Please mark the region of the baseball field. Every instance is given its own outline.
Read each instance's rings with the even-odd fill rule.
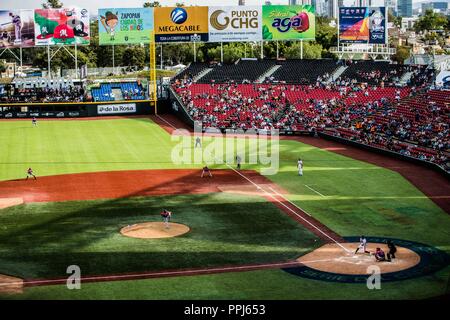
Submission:
[[[203,163],[180,164],[173,161],[173,150],[181,143],[168,133],[178,125],[169,117],[137,117],[133,118],[104,118],[96,120],[41,120],[35,128],[30,121],[0,121],[0,298],[8,299],[420,299],[436,297],[450,292],[450,218],[449,214],[450,190],[448,183],[433,196],[432,185],[428,190],[411,181],[428,179],[419,171],[409,180],[399,173],[410,165],[397,160],[394,164],[373,164],[367,151],[367,161],[345,155],[347,146],[329,147],[304,143],[309,140],[283,139],[279,140],[279,169],[276,174],[264,176],[259,173],[265,165],[244,163],[238,172],[235,163],[210,165],[213,177],[201,178]],[[399,251],[398,264],[382,278],[381,289],[368,290],[365,279],[353,269],[369,261],[367,257],[354,257],[347,252],[323,260],[301,259],[333,245],[334,249],[348,251],[362,234],[371,242],[382,243],[392,238],[406,251]],[[163,208],[173,212],[171,223],[183,225],[186,231],[180,235],[171,234],[175,229],[156,229]],[[81,269],[81,290],[67,290],[67,268],[72,264]],[[128,237],[123,228],[140,228],[145,238]],[[197,151],[193,137],[182,149],[193,154]],[[297,160],[301,157],[304,163],[304,176],[297,176]],[[25,179],[28,167],[33,169],[38,179]],[[206,138],[201,150],[208,149],[208,142]]]

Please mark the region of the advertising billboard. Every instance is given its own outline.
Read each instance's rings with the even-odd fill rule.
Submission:
[[[107,9],[98,9],[98,19],[99,41],[99,45],[126,44],[150,43],[150,31],[153,31],[154,26],[153,15],[153,8],[107,8]]]
[[[387,23],[386,14],[386,7],[369,7],[369,44],[386,44],[387,38],[386,34],[387,30],[386,21]]]
[[[262,7],[263,17],[262,36],[264,40],[315,40],[315,13],[314,6],[310,5],[271,5]]]
[[[50,9],[37,9],[34,11],[35,29],[35,45],[56,45],[60,44],[65,45],[88,45],[90,41],[89,11],[85,8],[71,7],[72,8]]]
[[[0,49],[19,47],[30,47],[34,46],[34,14],[33,10],[0,10]]]
[[[209,41],[214,42],[230,42],[253,41],[258,41],[262,40],[262,6],[229,6],[227,7],[209,7]]]
[[[341,43],[367,43],[369,40],[369,9],[366,7],[339,7],[339,39]]]
[[[136,104],[134,103],[131,103],[127,104],[118,104],[98,105],[97,108],[98,114],[107,114],[128,113],[136,113]]]
[[[156,42],[179,42],[208,41],[208,7],[196,6],[191,7],[158,7],[154,9],[155,38]]]

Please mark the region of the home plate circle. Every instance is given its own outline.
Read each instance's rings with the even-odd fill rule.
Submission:
[[[389,261],[377,262],[373,254],[379,246],[387,255],[388,251],[386,243],[368,243],[367,249],[372,255],[360,252],[354,253],[360,243],[342,243],[340,244],[327,244],[315,250],[310,253],[299,258],[297,261],[310,268],[317,270],[331,273],[351,275],[363,275],[367,274],[367,267],[375,265],[380,268],[381,273],[387,273],[405,270],[415,266],[420,263],[420,256],[415,252],[409,249],[403,247],[397,246],[396,258]]]
[[[189,227],[185,225],[177,223],[169,223],[169,229],[164,222],[147,222],[145,223],[140,223],[123,227],[120,231],[121,234],[127,237],[137,238],[144,239],[152,239],[169,238],[179,236],[184,234],[190,231]]]

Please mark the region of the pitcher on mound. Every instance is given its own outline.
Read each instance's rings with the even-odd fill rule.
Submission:
[[[172,212],[169,211],[165,209],[161,212],[161,217],[162,215],[163,219],[166,229],[169,229],[170,227],[169,223],[172,215]]]

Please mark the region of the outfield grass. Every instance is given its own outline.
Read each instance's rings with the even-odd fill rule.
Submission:
[[[276,262],[294,259],[321,245],[315,236],[262,197],[237,195],[225,193],[130,198],[113,200],[42,203],[26,204],[2,210],[0,216],[0,273],[26,278],[51,278],[66,277],[66,266],[74,264],[80,267],[84,275],[98,275],[172,269]],[[136,239],[123,236],[118,232],[124,226],[147,221],[160,221],[161,203],[175,214],[172,221],[190,226],[191,231],[183,236],[165,239]]]
[[[319,220],[343,236],[352,236],[361,234],[392,237],[422,242],[435,246],[450,253],[450,217],[422,193],[398,173],[291,140],[281,140],[280,145],[280,168],[278,173],[267,177],[290,192],[289,199]],[[180,168],[200,168],[203,164],[173,164],[171,157],[172,150],[180,142],[171,140],[170,134],[148,119],[132,119],[85,121],[40,121],[38,128],[32,128],[30,121],[0,122],[0,129],[0,180],[13,179],[23,177],[28,166],[32,166],[38,175],[50,175],[68,173],[118,170]],[[305,167],[303,177],[296,176],[296,164],[299,157],[303,158]],[[243,168],[260,170],[260,166],[243,164]],[[194,141],[184,150],[190,153],[193,149]],[[217,165],[212,167],[228,168],[223,165]],[[202,148],[206,150],[207,142]]]
[[[280,169],[278,174],[267,177],[290,192],[288,198],[326,225],[343,236],[351,236],[363,234],[370,236],[384,236],[426,243],[450,253],[450,217],[398,173],[294,141],[284,141],[280,142]],[[32,128],[30,121],[0,122],[0,180],[23,178],[27,167],[32,166],[38,175],[117,170],[176,168],[200,168],[201,164],[176,165],[171,160],[171,152],[177,143],[159,126],[147,119],[125,119],[119,120],[84,121],[39,121],[39,128]],[[136,282],[136,286],[167,286],[168,296],[192,298],[199,297],[229,298],[234,291],[236,298],[262,298],[278,294],[280,298],[322,297],[383,298],[381,293],[361,294],[357,285],[332,284],[299,278],[276,271],[261,271],[252,273],[169,279],[147,280]],[[407,285],[386,284],[392,291],[392,298],[419,298],[439,294],[450,272],[448,268],[437,275],[399,282]],[[0,210],[1,225],[14,218],[12,212],[18,208],[30,208],[35,207],[30,215],[33,221],[58,218],[57,204],[47,204],[37,209],[41,205],[31,204],[13,209]],[[212,282],[210,289],[188,296],[189,290],[179,294],[169,287],[177,279],[187,285],[202,287],[207,280]],[[109,296],[104,290],[114,287],[117,297],[122,297],[121,290],[122,283],[85,285],[90,289],[86,297],[94,297],[96,292],[100,297]],[[296,176],[296,163],[299,156],[303,159],[305,167],[303,177]],[[241,291],[228,290],[224,284],[228,281],[242,283]],[[46,288],[32,288],[28,297],[39,297],[38,293],[51,292]],[[73,216],[74,221],[82,222],[80,227],[89,222],[85,217],[91,214],[87,211],[79,217]],[[27,219],[23,216],[17,222],[19,228],[27,225]],[[157,298],[157,293],[146,293],[141,289],[142,297]],[[261,169],[258,165],[243,165],[244,169]],[[14,269],[22,261],[13,261],[10,271]],[[244,281],[245,275],[252,275],[252,283]],[[54,248],[58,247],[58,239],[53,239]],[[111,204],[108,210],[120,210]],[[71,298],[82,293],[70,293]],[[265,292],[271,287],[274,294]],[[23,266],[27,262],[26,251]],[[51,245],[46,251],[53,252]],[[72,205],[84,207],[82,203]],[[188,203],[184,207],[194,207]]]

